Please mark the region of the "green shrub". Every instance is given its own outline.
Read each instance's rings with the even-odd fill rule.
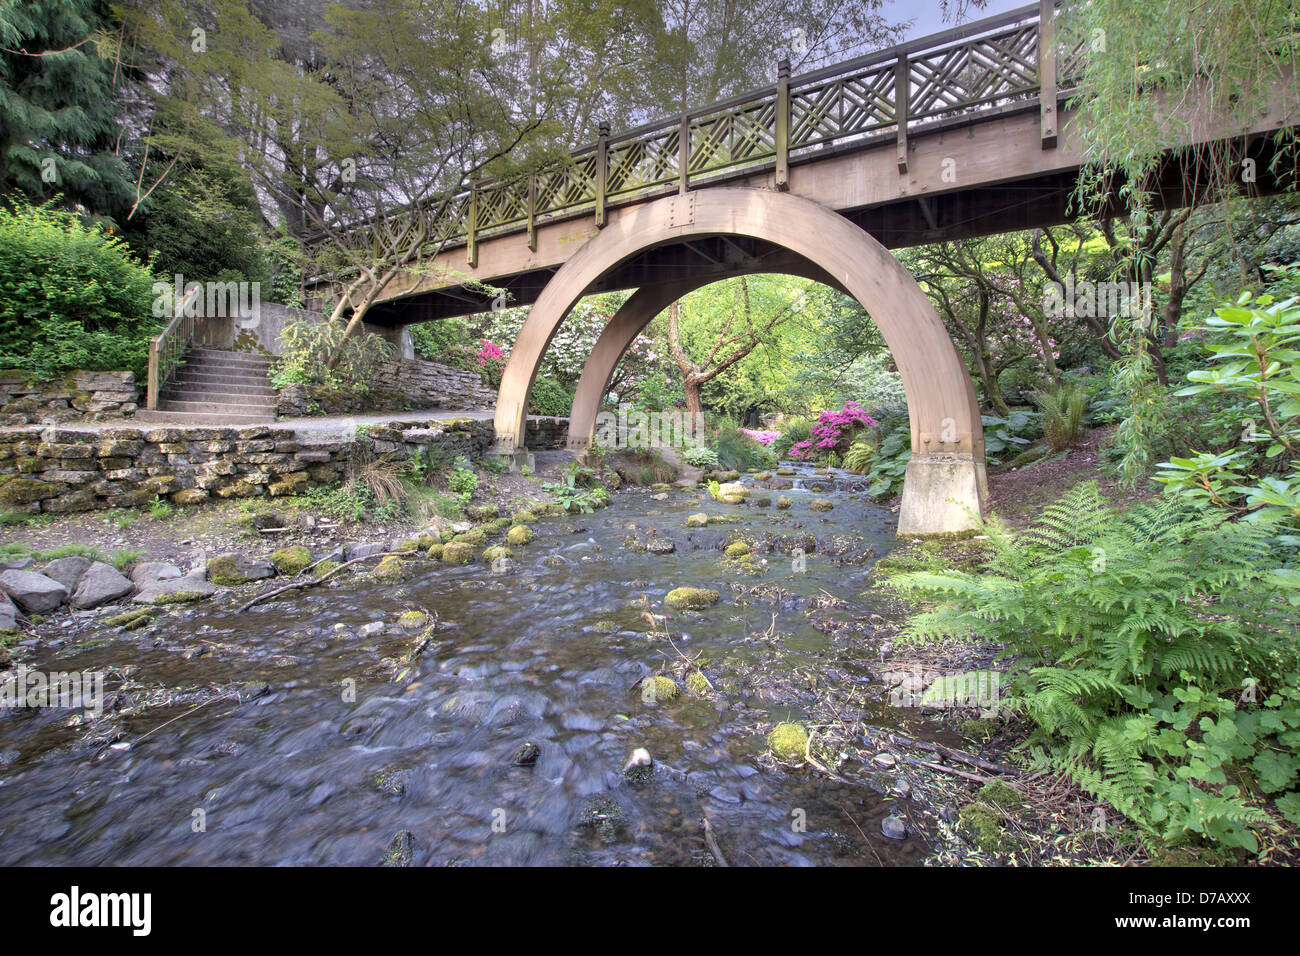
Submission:
[[[1084,415],[1088,405],[1088,395],[1080,385],[1063,384],[1055,390],[1035,393],[1034,400],[1043,414],[1042,424],[1044,435],[1053,451],[1061,451],[1073,447],[1084,433]]]
[[[1010,672],[1011,691],[999,704],[1028,717],[1036,727],[1029,741],[1035,764],[1061,771],[1135,822],[1151,843],[1206,839],[1255,852],[1258,829],[1267,823],[1258,794],[1271,794],[1283,816],[1300,824],[1300,688],[1297,684],[1294,636],[1300,617],[1272,570],[1273,518],[1238,523],[1174,496],[1115,514],[1089,482],[1047,508],[1037,525],[1016,533],[995,521],[985,525],[993,555],[982,574],[951,570],[903,574],[892,579],[894,588],[937,604],[912,618],[903,640],[976,635],[1001,642],[1015,664]]]
[[[454,466],[448,475],[448,489],[459,496],[462,505],[468,503],[478,485],[478,479],[468,459],[463,456],[456,458]]]
[[[379,335],[363,332],[344,339],[344,324],[302,318],[288,322],[277,338],[283,352],[272,367],[271,382],[278,390],[292,384],[319,386],[364,394],[370,392],[376,371],[393,356],[393,346]],[[334,366],[330,370],[329,361],[336,356]]]
[[[719,467],[718,455],[711,448],[701,445],[695,445],[686,449],[682,456],[684,462],[694,467],[705,469],[715,469]]]
[[[45,206],[0,209],[0,366],[25,370],[34,378],[47,380],[74,369],[133,371],[142,382],[147,373],[149,339],[161,328],[164,320],[153,315],[153,282],[149,269],[134,259],[125,243],[101,227],[85,225],[74,213]]]
[[[563,417],[570,415],[574,394],[573,389],[560,380],[550,375],[540,375],[534,380],[529,399],[529,414]]]

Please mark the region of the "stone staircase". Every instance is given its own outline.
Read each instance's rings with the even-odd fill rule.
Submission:
[[[139,410],[134,417],[139,421],[171,422],[210,425],[237,425],[270,423],[275,421],[276,393],[270,386],[269,375],[271,357],[257,354],[196,347],[187,352],[185,363],[160,393],[157,410]]]

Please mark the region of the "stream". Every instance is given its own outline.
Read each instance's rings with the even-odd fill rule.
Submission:
[[[872,686],[866,580],[876,558],[892,548],[897,517],[860,494],[856,475],[820,476],[801,466],[787,488],[753,490],[773,505],[725,505],[675,488],[661,501],[648,489],[625,490],[595,514],[542,518],[508,570],[415,561],[401,583],[383,585],[359,576],[233,613],[252,590],[165,616],[134,632],[98,625],[41,648],[27,664],[45,671],[109,669],[108,697],[123,666],[136,687],[187,688],[204,694],[102,722],[112,734],[63,711],[7,711],[0,720],[0,863],[107,865],[376,865],[399,830],[410,832],[413,865],[714,865],[701,822],[705,817],[730,865],[909,865],[922,863],[931,848],[923,826],[911,826],[904,840],[882,836],[882,819],[897,810],[886,780],[849,766],[852,786],[764,758],[772,724],[807,717],[809,675]],[[647,703],[637,682],[684,656],[692,658],[715,686],[708,694]],[[698,613],[668,610],[662,597],[677,586],[716,588],[721,602]],[[416,608],[437,614],[438,626],[411,661],[417,634],[396,625],[398,615]],[[739,532],[754,540],[756,573],[746,573],[722,551]],[[649,779],[629,779],[622,766],[639,746],[656,760]],[[684,527],[687,516],[699,512],[737,520],[696,529]],[[541,751],[534,766],[516,766],[513,756],[528,741]],[[803,568],[794,550],[810,533],[818,539]],[[646,540],[672,540],[674,553],[644,551]],[[870,722],[897,725],[882,703]],[[809,510],[817,496],[835,503],[828,513]],[[642,602],[668,619],[651,627]],[[778,510],[777,495],[789,495],[793,507]]]

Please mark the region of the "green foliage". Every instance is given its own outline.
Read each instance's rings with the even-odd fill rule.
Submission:
[[[1055,390],[1035,393],[1034,399],[1042,413],[1042,425],[1044,434],[1053,451],[1061,451],[1074,446],[1083,434],[1085,413],[1088,405],[1088,394],[1079,384],[1063,384]]]
[[[1008,410],[1006,416],[981,416],[984,430],[985,450],[990,464],[999,464],[1003,457],[1003,453],[1009,451],[1014,454],[1030,444],[1032,439],[1041,433],[1039,416],[1026,409],[1013,408]]]
[[[19,206],[0,210],[0,366],[22,369],[39,379],[50,379],[71,369],[132,370],[141,381],[147,372],[148,340],[161,324],[152,314],[152,278],[148,269],[134,260],[124,242],[100,227],[85,225],[74,213],[46,207]]]
[[[297,500],[336,519],[380,524],[398,519],[404,511],[401,500],[380,500],[372,488],[364,481],[358,478],[352,478],[333,486],[316,486],[308,488]]]
[[[682,458],[685,463],[694,467],[705,469],[715,469],[719,467],[719,457],[713,449],[703,445],[694,445],[683,451]]]
[[[540,375],[534,380],[529,397],[529,414],[563,417],[569,416],[574,396],[574,389],[551,375]]]
[[[363,332],[346,338],[343,325],[301,317],[286,324],[279,335],[282,354],[272,367],[271,383],[277,390],[293,384],[348,390],[364,394],[370,391],[376,371],[393,356],[393,346],[378,335]],[[329,364],[332,356],[336,359],[332,369]]]
[[[771,448],[776,455],[782,459],[787,457],[792,446],[811,438],[813,423],[811,419],[803,417],[791,417],[781,423],[780,427],[781,435],[773,441]]]
[[[478,486],[478,477],[467,457],[461,456],[455,459],[454,466],[448,474],[447,481],[448,489],[459,497],[462,505],[469,502]]]
[[[156,495],[149,506],[150,516],[156,520],[165,520],[170,517],[174,512],[174,507],[168,500]]]
[[[722,427],[715,433],[713,446],[719,466],[727,470],[744,471],[776,466],[776,457],[770,450],[760,445],[734,427]]]
[[[903,639],[924,640],[977,634],[1001,643],[1012,663],[1010,695],[1001,702],[1036,725],[1030,743],[1035,760],[1067,774],[1135,822],[1148,837],[1175,843],[1198,837],[1253,851],[1264,817],[1256,793],[1287,793],[1281,806],[1293,806],[1300,758],[1300,705],[1295,678],[1297,613],[1270,569],[1271,521],[1232,522],[1172,497],[1115,514],[1089,482],[1047,508],[1036,525],[1017,533],[994,521],[983,527],[993,552],[982,574],[953,570],[898,575],[892,584],[906,594],[938,603],[912,618]]]
[[[555,502],[569,512],[591,513],[608,499],[608,490],[597,481],[594,470],[574,461],[562,473],[560,481],[543,483],[543,490],[555,496]]]

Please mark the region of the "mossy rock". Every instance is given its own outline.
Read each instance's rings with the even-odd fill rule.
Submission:
[[[533,540],[534,536],[532,529],[526,525],[515,525],[509,529],[507,536],[507,541],[511,546],[520,547],[527,545]]]
[[[718,590],[705,588],[680,587],[669,591],[665,598],[665,603],[672,607],[679,609],[691,609],[709,607],[717,604],[720,596]]]
[[[992,737],[1002,726],[1002,719],[996,716],[967,720],[961,724],[961,730],[966,736],[986,740]]]
[[[513,524],[529,524],[537,521],[537,516],[530,510],[522,510],[515,513],[511,518]]]
[[[1004,829],[1005,817],[997,809],[983,802],[976,802],[963,807],[958,813],[958,826],[967,839],[981,850],[990,853],[996,853],[1007,849],[1007,839]]]
[[[619,629],[618,625],[613,619],[602,619],[595,622],[591,627],[592,630],[598,633],[608,634],[617,632]]]
[[[978,792],[979,801],[1006,808],[1019,806],[1023,799],[1022,794],[1004,781],[995,779],[983,785]]]
[[[443,546],[440,560],[444,563],[456,565],[467,564],[473,560],[475,549],[474,545],[461,541],[452,541]]]
[[[205,591],[178,591],[161,594],[154,599],[153,604],[158,605],[185,604],[199,601],[211,595]]]
[[[118,614],[108,619],[105,624],[110,627],[123,627],[129,630],[133,630],[146,625],[156,612],[150,608],[144,608]]]
[[[765,481],[770,480],[772,476],[769,471],[762,471],[754,474],[754,481]]]
[[[481,547],[487,544],[487,535],[482,530],[477,529],[457,534],[452,540],[453,543],[459,543],[469,545],[473,547]]]
[[[499,507],[495,504],[485,504],[477,506],[471,506],[466,509],[466,514],[469,519],[476,521],[485,521],[499,517]]]
[[[771,506],[773,502],[771,496],[760,496],[753,499],[753,504],[757,507],[762,508],[766,508]]]
[[[776,472],[777,475],[785,477],[796,475],[798,473],[795,469],[787,467],[779,467]]]
[[[500,560],[507,560],[513,558],[513,552],[507,547],[498,545],[488,547],[483,551],[482,556],[487,563],[491,564]]]
[[[816,498],[811,501],[809,505],[810,510],[821,512],[828,512],[834,509],[834,503],[824,498]]]
[[[437,543],[430,545],[426,552],[426,556],[431,559],[440,560],[444,552],[445,545],[441,543]]]
[[[490,522],[490,525],[496,533],[507,529],[516,523],[513,518],[509,516],[501,516]]]
[[[700,670],[694,670],[689,673],[684,680],[687,691],[696,696],[705,696],[712,690],[712,686],[705,675]]]
[[[421,550],[417,539],[407,539],[398,543],[392,550],[401,553],[412,553]]]
[[[236,586],[245,584],[253,580],[239,569],[238,555],[227,554],[215,557],[209,560],[206,566],[209,581],[221,586]]]
[[[400,627],[409,630],[415,630],[424,626],[428,622],[429,616],[426,612],[415,610],[409,610],[399,615],[397,622]]]
[[[707,526],[709,522],[709,516],[703,513],[697,513],[689,516],[685,522],[685,526],[689,528],[702,528]]]
[[[672,700],[679,695],[680,689],[673,679],[662,674],[644,679],[642,686],[642,697],[645,702],[664,702]]]
[[[776,507],[781,510],[786,510],[790,509],[792,505],[792,500],[788,497],[783,495],[778,497],[776,504]]]
[[[807,731],[800,724],[790,723],[782,723],[775,726],[767,738],[768,745],[774,754],[780,759],[787,762],[801,761],[805,758],[809,739]]]
[[[382,559],[371,572],[372,578],[382,581],[394,581],[399,580],[403,577],[405,569],[402,560],[393,554]]]
[[[325,560],[316,565],[314,572],[314,576],[318,578],[322,577],[340,566],[341,562],[330,560]]]
[[[297,545],[282,548],[275,551],[271,554],[269,559],[273,566],[282,574],[291,575],[296,574],[312,564],[311,552],[305,546]]]
[[[436,544],[441,544],[440,539],[429,533],[425,532],[420,534],[415,540],[419,551],[427,552],[430,548]]]
[[[743,541],[737,541],[728,545],[725,550],[725,553],[728,558],[739,558],[748,555],[752,552],[751,546],[747,543]]]

